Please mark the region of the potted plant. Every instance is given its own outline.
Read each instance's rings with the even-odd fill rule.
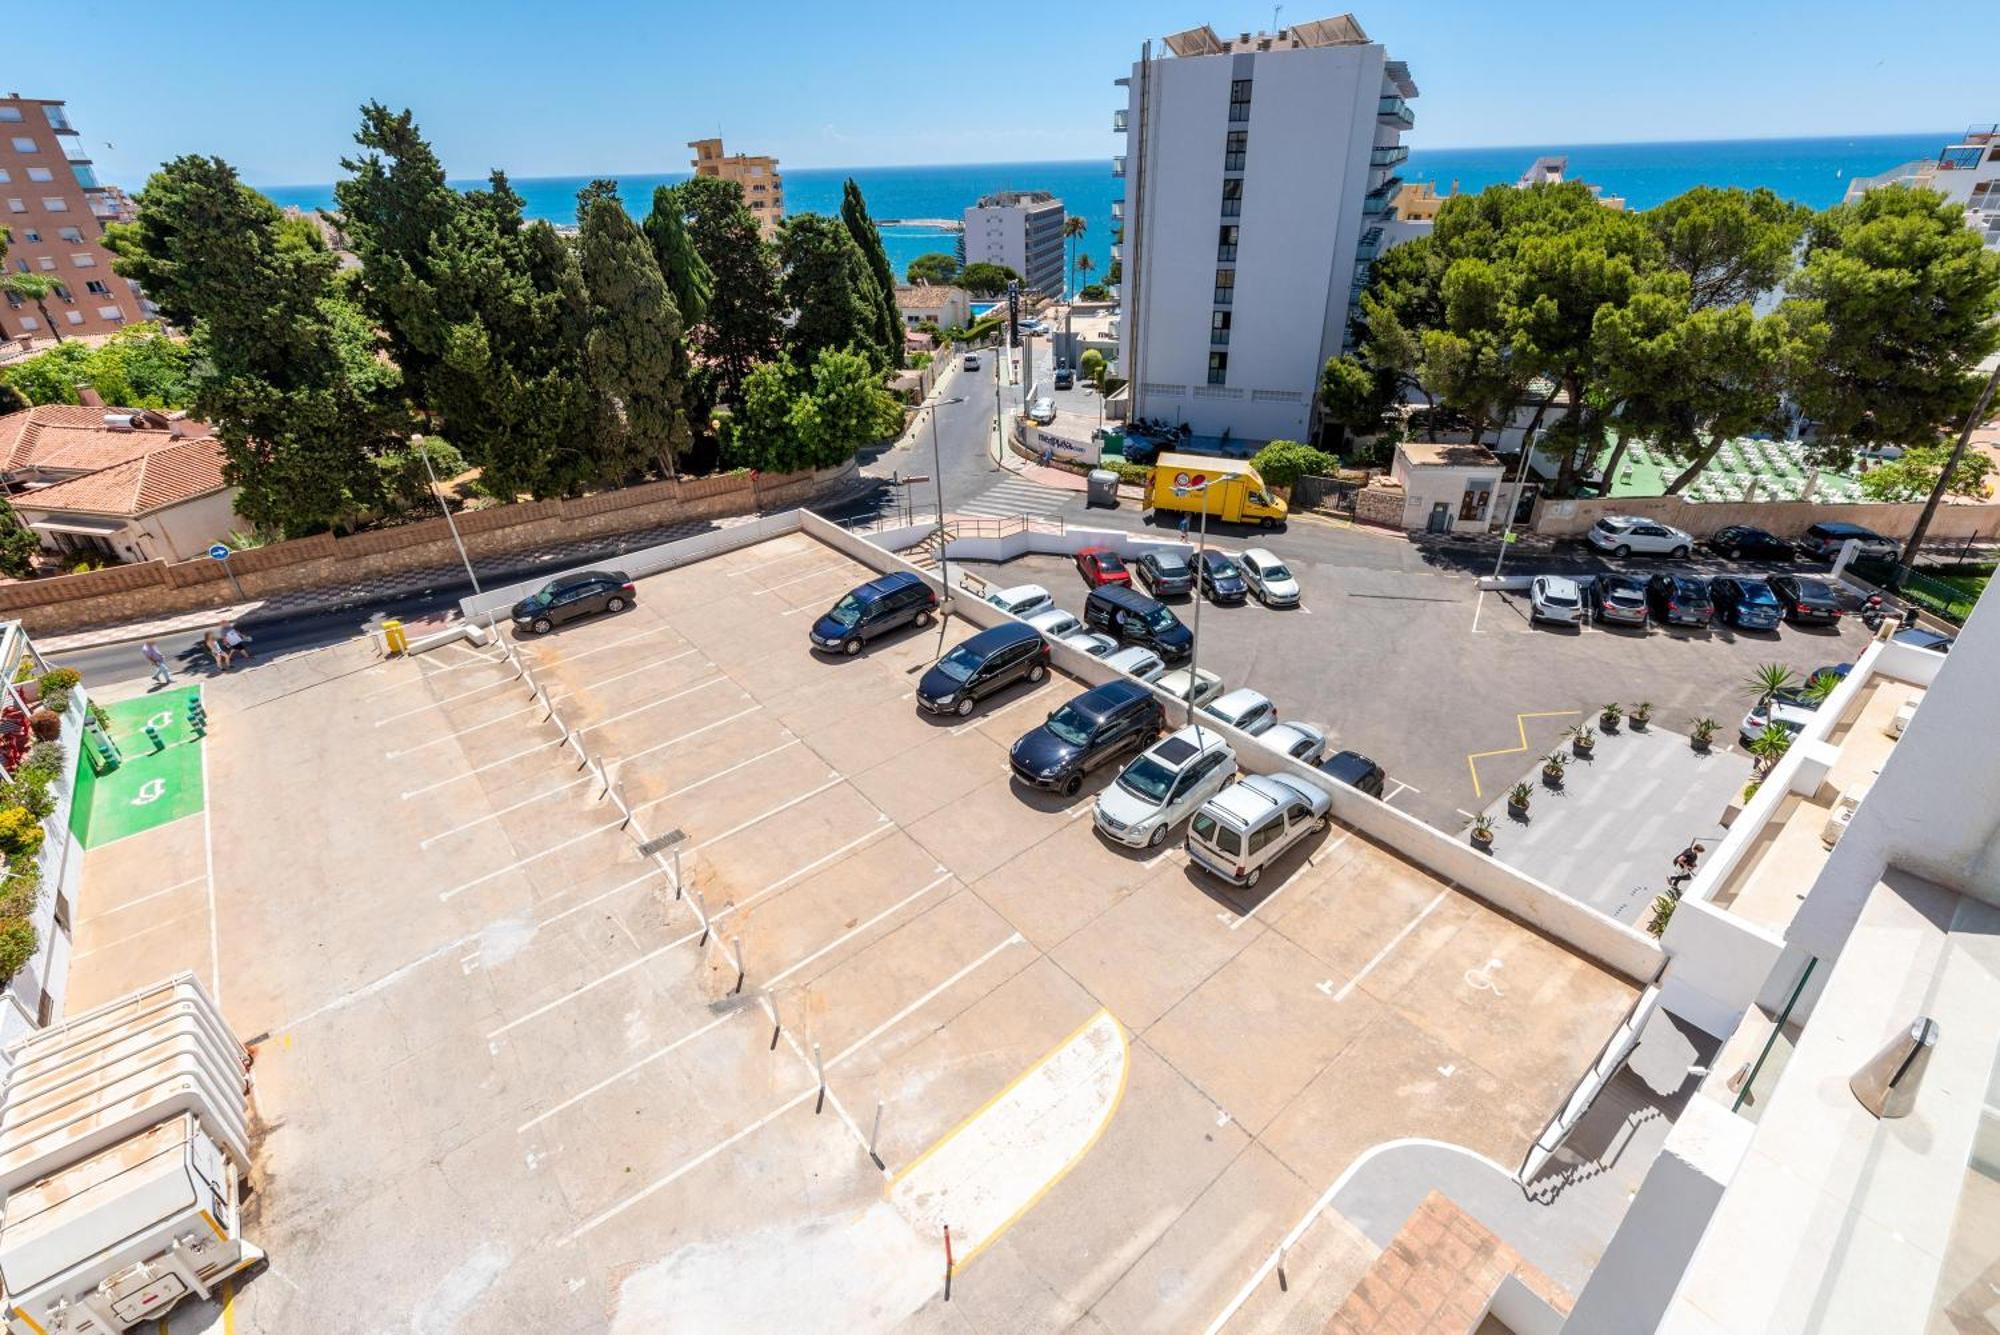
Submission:
[[[1551,788],[1560,787],[1566,766],[1566,758],[1559,752],[1552,752],[1544,758],[1541,772],[1544,783]]]
[[[1488,816],[1482,814],[1473,818],[1470,831],[1471,843],[1482,852],[1490,852],[1494,841],[1494,831],[1492,819]]]
[[[1748,749],[1755,759],[1754,773],[1760,779],[1768,774],[1789,749],[1793,735],[1784,729],[1773,725],[1769,725],[1749,744]]]
[[[1625,714],[1622,708],[1617,702],[1611,702],[1602,707],[1599,714],[1600,726],[1606,733],[1615,732]]]
[[[1515,784],[1509,792],[1508,801],[1510,812],[1516,819],[1526,819],[1532,796],[1532,788],[1524,781]]]
[[[1650,702],[1643,701],[1633,706],[1629,714],[1630,721],[1635,730],[1644,730],[1650,722],[1652,707]]]
[[[1573,753],[1579,758],[1587,759],[1591,756],[1596,738],[1595,732],[1588,725],[1578,725],[1567,730],[1572,742]]]
[[[1654,898],[1651,904],[1651,916],[1645,930],[1654,937],[1662,936],[1667,927],[1681,896],[1681,891],[1671,888]]]
[[[1715,734],[1721,725],[1713,718],[1701,717],[1693,720],[1691,725],[1690,740],[1694,749],[1699,752],[1705,752],[1709,749]]]

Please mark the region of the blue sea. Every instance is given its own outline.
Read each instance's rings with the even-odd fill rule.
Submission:
[[[1430,180],[1447,193],[1454,182],[1465,192],[1516,179],[1539,155],[1566,154],[1571,175],[1626,198],[1632,208],[1646,209],[1697,185],[1764,187],[1816,209],[1839,201],[1853,177],[1875,174],[1906,161],[1933,156],[1955,137],[1949,132],[1930,134],[1829,138],[1439,149],[1414,148],[1403,172],[1405,180]],[[846,178],[857,180],[876,219],[956,218],[982,195],[1003,189],[1046,189],[1063,198],[1069,212],[1088,222],[1078,253],[1088,253],[1100,278],[1109,266],[1111,201],[1123,195],[1124,182],[1111,176],[1108,159],[1064,162],[887,167],[782,169],[788,212],[837,212]],[[576,195],[591,176],[514,179],[530,217],[573,223]],[[920,253],[954,250],[955,235],[937,228],[884,226],[885,248],[898,272]],[[655,186],[686,180],[686,172],[614,174],[629,210],[643,216]],[[305,185],[265,189],[276,203],[309,209],[333,207],[332,185]],[[477,188],[483,180],[453,181],[460,188]]]

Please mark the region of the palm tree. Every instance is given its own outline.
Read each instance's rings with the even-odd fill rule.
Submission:
[[[1755,759],[1754,771],[1760,778],[1768,774],[1789,749],[1794,736],[1784,728],[1767,725],[1763,731],[1750,742],[1747,749]]]
[[[1746,682],[1746,687],[1751,691],[1759,705],[1765,705],[1793,685],[1797,674],[1789,667],[1774,663],[1758,665]]]
[[[54,335],[58,343],[65,341],[62,332],[53,320],[45,304],[46,298],[54,292],[58,285],[55,281],[36,273],[12,273],[0,278],[0,293],[34,303],[44,324]]]
[[[1070,248],[1071,262],[1071,272],[1070,291],[1072,295],[1076,289],[1077,260],[1075,239],[1087,232],[1087,222],[1082,216],[1070,215],[1064,222],[1063,235]]]
[[[1073,283],[1076,276],[1080,276],[1086,280],[1094,265],[1089,254],[1085,253],[1077,257],[1074,268]]]

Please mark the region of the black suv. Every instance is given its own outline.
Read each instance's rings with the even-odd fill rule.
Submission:
[[[1155,597],[1189,595],[1194,589],[1194,570],[1187,558],[1175,552],[1146,552],[1132,564],[1138,577]]]
[[[1155,599],[1119,585],[1105,585],[1092,590],[1085,601],[1084,620],[1089,629],[1104,631],[1122,640],[1152,649],[1169,663],[1189,658],[1192,648],[1192,634],[1167,607]]]
[[[938,595],[914,572],[898,572],[860,586],[848,592],[810,628],[809,639],[813,649],[856,655],[868,640],[905,625],[929,626],[938,605]]]
[[[601,612],[619,613],[636,600],[634,586],[623,572],[595,570],[560,576],[552,580],[539,591],[517,602],[512,609],[511,617],[515,626],[542,635],[563,623]]]
[[[921,707],[933,713],[955,713],[961,717],[970,715],[980,700],[1021,679],[1037,684],[1047,676],[1050,653],[1047,641],[1032,627],[1018,622],[994,627],[974,635],[950,651],[922,677],[914,696]]]
[[[1701,580],[1682,574],[1657,574],[1648,581],[1647,589],[1648,601],[1654,618],[1663,623],[1707,627],[1713,618],[1713,605],[1707,585]]]
[[[1015,778],[1034,787],[1074,795],[1081,787],[1085,773],[1104,762],[1150,745],[1164,724],[1164,710],[1148,688],[1132,681],[1114,681],[1083,692],[1049,715],[1044,723],[1018,738],[1010,749],[1010,765]]]
[[[1381,766],[1361,753],[1350,750],[1343,750],[1318,764],[1319,771],[1370,796],[1381,798],[1384,792],[1386,775]]]

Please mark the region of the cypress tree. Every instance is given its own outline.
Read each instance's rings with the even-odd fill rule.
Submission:
[[[904,340],[901,321],[895,299],[895,279],[878,229],[868,212],[861,190],[851,177],[844,184],[841,218],[868,266],[876,287],[875,298],[878,342],[888,367],[900,369],[904,364]]]
[[[656,460],[669,476],[677,474],[677,460],[690,441],[679,370],[685,357],[681,319],[647,237],[625,212],[613,183],[597,181],[580,193],[578,250],[583,284],[589,295],[589,321],[584,354],[592,384],[605,399],[616,427],[601,434],[600,477],[616,481]]]
[[[712,382],[714,400],[738,411],[744,406],[744,386],[753,368],[778,357],[784,321],[777,258],[744,201],[740,184],[712,177],[696,177],[675,187],[694,249],[713,277],[704,318],[690,324]]]

